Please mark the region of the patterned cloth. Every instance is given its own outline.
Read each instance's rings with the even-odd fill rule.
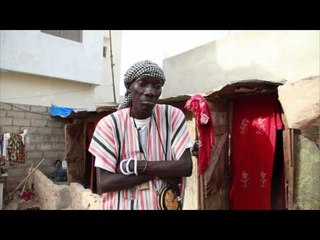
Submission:
[[[89,151],[96,157],[95,166],[106,170],[112,173],[115,172],[119,159],[126,159],[135,157],[139,160],[144,160],[144,155],[140,151],[138,140],[138,134],[134,124],[133,119],[130,115],[130,108],[125,108],[111,114],[101,119],[97,125],[90,144]],[[167,156],[168,160],[179,160],[186,148],[193,147],[183,112],[180,109],[167,105],[156,104],[153,112],[156,122],[152,116],[147,130],[148,134],[146,157],[149,161],[158,161],[163,160],[165,154],[162,147],[163,143]],[[157,210],[157,191],[166,183],[160,179],[156,179],[148,182],[148,189],[142,190],[137,186],[117,192],[108,192],[102,194],[102,209],[107,210],[127,210],[131,209],[140,210]],[[166,126],[166,107],[168,112],[168,129]],[[120,150],[119,152],[118,139],[120,142]],[[185,184],[185,178],[183,178],[183,184]],[[158,135],[157,124],[159,129]]]
[[[125,98],[122,104],[120,105],[119,109],[125,108],[131,106],[132,100],[130,92],[128,90],[130,86],[138,77],[142,76],[146,76],[155,77],[161,80],[164,85],[165,80],[165,76],[162,69],[155,63],[148,60],[143,60],[145,61],[140,61],[134,64],[127,71],[124,76],[124,83],[127,90],[125,94]]]
[[[233,177],[229,194],[229,201],[230,209],[235,210],[267,210],[271,209],[271,198],[270,196],[271,190],[276,143],[276,131],[283,128],[281,118],[280,105],[275,94],[260,95],[240,98],[234,100],[234,106],[232,132],[231,164]]]
[[[17,133],[12,133],[10,138],[8,141],[8,148],[7,146],[8,153],[8,157],[10,166],[12,166],[16,164],[21,164],[25,163],[25,146],[23,142],[23,138],[22,138],[21,134]]]

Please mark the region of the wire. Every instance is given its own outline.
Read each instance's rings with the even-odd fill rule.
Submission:
[[[114,103],[117,103],[116,96],[115,84],[114,77],[114,66],[115,64],[113,62],[113,54],[112,43],[111,30],[109,30],[110,44],[110,61],[111,67],[112,79],[113,95],[114,99]]]

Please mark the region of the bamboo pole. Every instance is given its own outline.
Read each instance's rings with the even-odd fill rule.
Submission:
[[[22,185],[27,179],[28,181],[28,179],[35,170],[46,160],[44,159],[42,159],[36,166],[33,170],[32,168],[32,172],[31,170],[29,173],[20,183],[10,194],[9,192],[9,197],[13,197],[12,196]]]
[[[21,198],[23,194],[28,183],[28,180],[30,179],[26,180],[24,185],[20,194],[20,198]],[[32,164],[28,172],[28,174],[32,171],[33,167],[33,161]]]

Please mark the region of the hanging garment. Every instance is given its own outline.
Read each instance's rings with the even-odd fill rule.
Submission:
[[[232,181],[229,196],[230,209],[271,209],[271,199],[270,195],[272,178],[273,164],[275,152],[276,140],[276,130],[283,128],[280,112],[279,105],[276,94],[267,94],[258,96],[244,97],[234,100],[233,124],[232,135],[231,157],[232,175]]]
[[[5,157],[7,157],[7,152],[8,142],[10,138],[10,133],[4,133],[3,138],[2,155]]]
[[[21,134],[17,133],[12,133],[11,136],[8,141],[7,152],[8,150],[8,158],[10,166],[17,164],[25,163],[25,146],[23,142],[23,138]]]
[[[209,105],[206,100],[203,96],[199,94],[195,94],[187,101],[185,105],[185,110],[192,111],[194,115],[196,120],[196,124],[198,131],[199,138],[198,155],[198,177],[202,174],[208,166],[210,162],[210,158],[212,149],[214,145],[214,130]]]
[[[3,156],[3,135],[1,135],[0,138],[0,166],[5,165],[5,156]]]

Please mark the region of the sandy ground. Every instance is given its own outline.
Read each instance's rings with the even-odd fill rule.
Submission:
[[[40,206],[38,201],[36,197],[32,197],[27,201],[23,199],[16,196],[15,198],[9,201],[4,205],[4,210],[40,210]]]

